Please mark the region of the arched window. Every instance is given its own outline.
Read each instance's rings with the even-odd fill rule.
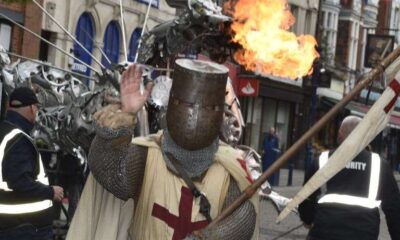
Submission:
[[[94,30],[94,26],[92,18],[89,13],[85,12],[79,18],[75,32],[76,38],[88,51],[88,52],[92,53],[93,47],[93,41],[95,33]],[[73,44],[73,50],[74,56],[78,58],[89,65],[92,63],[92,59],[90,55],[81,47],[76,43]],[[91,70],[79,62],[75,60],[72,66],[72,70],[78,72],[85,74],[89,77]]]
[[[131,36],[129,47],[129,51],[128,60],[129,62],[133,62],[135,58],[137,51],[138,46],[140,37],[141,36],[142,28],[136,28],[133,32]]]
[[[119,59],[120,51],[120,31],[119,24],[115,21],[111,21],[108,25],[105,32],[104,39],[104,49],[103,47],[104,52],[109,59],[112,63],[118,63]],[[102,64],[106,67],[108,68],[110,67],[110,63],[108,62],[104,56],[103,56],[102,60]]]

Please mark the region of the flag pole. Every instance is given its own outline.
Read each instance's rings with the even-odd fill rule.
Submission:
[[[257,190],[272,174],[278,170],[292,157],[300,150],[301,150],[308,141],[317,133],[355,97],[377,77],[385,71],[400,55],[400,47],[392,52],[373,69],[340,101],[327,113],[317,122],[279,158],[251,185],[246,188],[241,194],[230,206],[225,209],[210,223],[208,227],[214,226],[219,222],[224,219],[232,213],[247,200],[251,198],[255,194]],[[388,73],[392,79],[396,71],[400,71],[399,67],[390,69],[392,71]]]

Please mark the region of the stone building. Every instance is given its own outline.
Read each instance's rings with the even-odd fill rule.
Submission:
[[[124,26],[122,27],[119,0],[44,0],[43,6],[47,11],[93,55],[98,60],[95,60],[80,46],[75,42],[49,17],[44,15],[42,23],[42,34],[45,38],[73,54],[86,63],[97,69],[102,65],[107,68],[112,63],[116,63],[125,62],[125,44],[128,61],[133,61],[135,56],[139,38],[141,35],[149,0],[122,0],[124,12]],[[70,68],[75,71],[89,75],[93,74],[92,71],[77,61],[72,59],[54,48],[43,45],[41,55],[43,59],[53,63],[58,66]],[[146,27],[146,31],[158,24],[174,18],[176,10],[168,6],[164,0],[152,0],[152,6],[149,13],[149,18]],[[123,37],[123,28],[125,31],[125,40]]]

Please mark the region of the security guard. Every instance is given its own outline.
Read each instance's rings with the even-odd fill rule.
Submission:
[[[310,228],[308,240],[378,240],[380,222],[379,207],[381,207],[386,216],[386,220],[390,234],[392,239],[400,239],[400,193],[392,172],[386,161],[381,160],[378,154],[363,150],[358,156],[346,165],[347,166],[331,179],[321,188],[315,192],[299,206],[300,217],[306,227]],[[361,120],[360,118],[353,116],[349,116],[344,119],[339,130],[338,139],[340,143],[348,136]],[[329,157],[334,151],[328,151],[322,153],[317,161],[315,161],[312,168],[305,176],[305,182],[307,182],[317,170],[325,165]]]
[[[0,122],[0,169],[0,240],[11,240],[15,239],[22,240],[48,240],[52,239],[52,223],[53,219],[52,200],[56,200],[61,201],[63,197],[63,189],[58,186],[49,186],[48,180],[45,174],[40,155],[32,139],[29,134],[33,127],[38,109],[37,105],[38,101],[32,90],[28,88],[17,88],[10,95],[8,112],[5,120]]]

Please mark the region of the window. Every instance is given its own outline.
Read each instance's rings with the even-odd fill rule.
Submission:
[[[296,33],[297,35],[298,27],[299,12],[299,8],[297,6],[291,5],[290,8],[291,8],[291,12],[295,19],[296,19],[295,23],[291,26],[290,31]]]
[[[350,45],[349,60],[348,67],[352,69],[356,69],[357,58],[358,52],[357,54],[358,46],[359,30],[360,24],[357,22],[352,22],[351,36],[350,41]]]
[[[5,24],[6,23],[1,23],[0,26],[0,45],[3,46],[6,51],[10,51],[11,39],[12,29],[11,25]]]
[[[93,49],[93,39],[95,34],[94,30],[94,26],[91,15],[85,11],[80,17],[77,24],[75,32],[76,38],[85,48],[88,52],[92,53]],[[92,62],[91,56],[80,46],[74,42],[73,49],[74,56],[78,58],[90,66]],[[75,60],[72,65],[72,70],[85,74],[88,76],[91,74],[91,70],[84,65],[79,62]]]
[[[142,28],[136,28],[133,32],[131,36],[129,47],[129,51],[128,60],[129,62],[133,62],[135,59],[136,54],[139,42],[141,36]]]
[[[309,10],[307,10],[306,13],[306,17],[305,30],[304,34],[314,34],[311,31],[312,16],[312,12]]]
[[[325,45],[324,50],[326,56],[325,56],[329,64],[333,64],[334,62],[334,57],[336,46],[337,31],[338,19],[338,14],[337,12],[327,11],[322,11],[322,20],[323,24],[322,27],[323,37],[323,41],[326,41],[321,45]]]
[[[332,13],[330,12],[328,12],[327,19],[327,27],[329,28],[331,26],[332,22]]]
[[[118,23],[115,21],[111,21],[108,25],[105,32],[104,39],[104,47],[103,49],[105,54],[111,62],[112,63],[117,64],[119,60],[120,52],[120,29]],[[102,60],[102,64],[108,69],[111,65],[105,57],[103,55]]]

